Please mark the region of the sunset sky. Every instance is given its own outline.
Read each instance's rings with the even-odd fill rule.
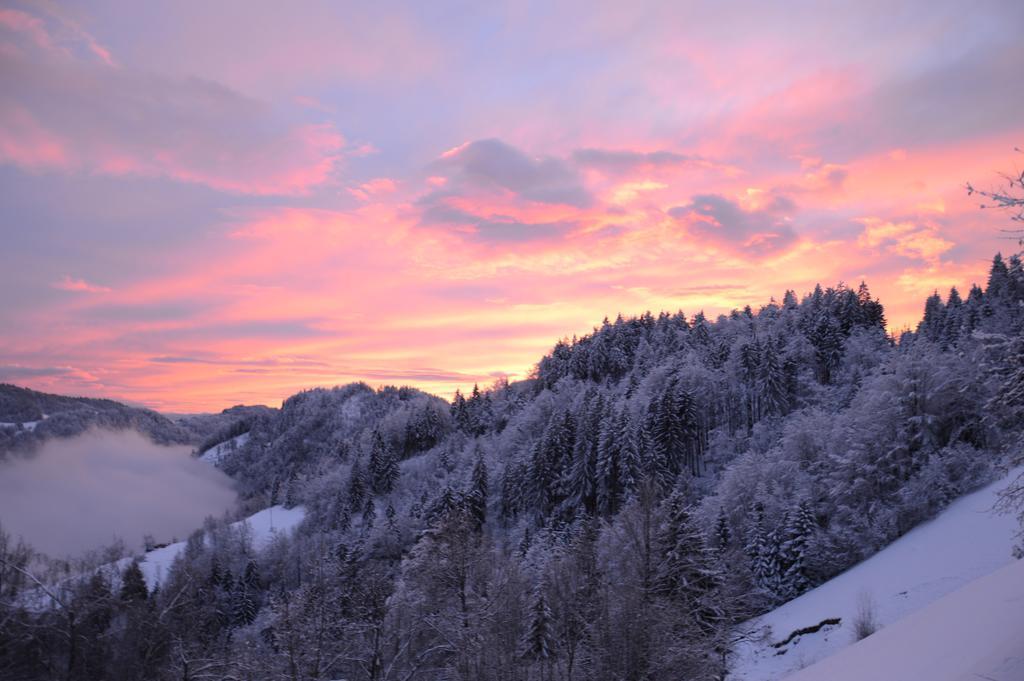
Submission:
[[[866,282],[885,305],[892,330],[917,324],[927,294],[984,280],[992,254],[1014,246],[998,237],[1009,215],[979,208],[963,184],[998,187],[1000,175],[1024,165],[1014,146],[1024,146],[1024,2],[670,2],[408,3],[100,2],[3,2],[0,13],[0,380],[53,392],[110,397],[169,411],[218,410],[236,403],[275,404],[301,388],[355,382],[414,385],[444,396],[503,375],[521,379],[559,337],[585,333],[607,316],[676,309],[710,316],[823,284]]]

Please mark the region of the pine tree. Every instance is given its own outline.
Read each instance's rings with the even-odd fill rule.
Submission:
[[[137,561],[133,559],[123,571],[120,592],[121,600],[128,603],[145,601],[149,595],[144,576]]]
[[[352,466],[349,478],[348,487],[348,493],[349,509],[351,513],[361,513],[366,494],[366,483],[361,462],[361,458],[357,456]]]
[[[793,598],[807,590],[811,584],[807,565],[812,538],[815,532],[816,524],[808,503],[804,501],[798,505],[796,512],[792,514],[785,528],[785,538],[780,548],[780,560],[786,571],[781,577],[783,594],[788,598]]]
[[[249,560],[242,575],[235,584],[232,596],[232,619],[235,626],[247,626],[255,620],[259,607],[257,600],[259,585],[258,573],[254,560]]]
[[[596,468],[597,482],[597,507],[599,512],[608,515],[614,514],[617,510],[622,491],[621,456],[621,447],[619,437],[621,413],[614,417],[609,403],[606,409],[601,425],[598,443]]]
[[[524,658],[545,663],[553,658],[555,653],[555,641],[553,617],[545,595],[543,580],[535,589],[531,606],[529,623],[520,643],[520,654]]]
[[[577,511],[582,510],[592,514],[596,508],[597,476],[597,449],[599,444],[600,426],[605,404],[603,395],[591,392],[585,400],[581,413],[576,421],[578,425],[574,442],[571,464],[564,476],[563,488],[566,498],[564,512],[565,517],[572,517]]]
[[[822,314],[814,328],[809,338],[814,347],[818,368],[819,381],[823,384],[831,384],[833,373],[841,361],[843,338],[842,333],[836,321],[827,314]],[[820,291],[819,287],[816,291]]]
[[[396,518],[397,513],[392,503],[389,502],[385,510],[386,525],[389,532],[396,534],[398,533],[398,528]]]
[[[379,432],[374,432],[368,468],[372,490],[376,494],[383,495],[391,492],[400,475],[400,469],[394,451],[384,441]]]
[[[750,561],[751,571],[755,585],[773,600],[777,599],[781,581],[780,568],[778,558],[778,537],[775,531],[766,532],[763,508],[758,507],[754,513],[755,520],[749,531],[746,544],[744,549]]]
[[[465,432],[471,432],[471,426],[470,419],[465,398],[457,388],[450,409],[453,422],[456,429]]]
[[[628,496],[637,488],[644,474],[644,459],[647,447],[643,427],[633,423],[627,411],[623,409],[618,418],[617,426],[618,440],[622,443],[620,452],[619,481],[623,496]]]
[[[759,392],[760,396],[759,402],[762,406],[764,415],[784,415],[788,408],[788,398],[787,381],[784,364],[780,356],[776,342],[769,338],[764,344],[761,355],[760,378]]]
[[[716,557],[706,545],[703,534],[693,519],[685,501],[685,492],[677,489],[664,503],[664,518],[658,532],[656,543],[661,559],[656,568],[653,592],[671,603],[687,614],[703,633],[708,634],[715,631],[724,621],[725,617],[720,599],[721,575],[718,570]]]
[[[450,486],[446,485],[436,502],[432,505],[427,514],[428,519],[432,525],[446,520],[462,509],[462,501],[455,493]]]
[[[1001,253],[997,253],[993,259],[989,277],[985,291],[985,295],[993,298],[1000,299],[1005,298],[1009,290],[1010,279],[1009,274],[1009,270],[1006,264],[1003,260]]]
[[[945,311],[942,300],[937,291],[927,298],[924,314],[921,322],[918,328],[918,334],[922,336],[931,342],[939,343],[941,339],[944,331],[945,323]]]
[[[368,531],[373,528],[376,518],[376,513],[374,499],[372,496],[367,496],[365,505],[362,512],[363,530]]]
[[[482,451],[477,451],[477,459],[472,472],[469,489],[464,496],[466,508],[474,527],[477,531],[481,530],[486,522],[489,488],[488,471],[484,460]]]
[[[716,519],[715,532],[714,533],[717,551],[724,552],[731,546],[732,536],[732,532],[723,506],[720,506],[718,515]]]
[[[696,476],[698,468],[696,439],[697,433],[696,405],[692,395],[680,386],[677,379],[672,378],[654,407],[651,430],[656,458],[655,471],[657,484],[663,489],[670,489],[677,475],[686,468],[691,474]]]

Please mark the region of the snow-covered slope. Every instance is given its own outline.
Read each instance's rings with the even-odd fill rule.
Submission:
[[[253,547],[258,550],[265,548],[277,534],[288,533],[300,524],[305,514],[304,507],[298,506],[288,509],[279,505],[260,511],[244,520],[234,523],[232,527],[248,524]],[[140,567],[150,588],[162,581],[167,574],[174,560],[185,547],[186,542],[178,542],[146,553]],[[123,564],[131,559],[124,559]]]
[[[23,430],[31,432],[42,422],[41,420],[34,420],[36,421],[14,422],[0,422],[0,428],[17,428],[20,426]],[[42,420],[49,418],[47,414],[42,414]]]
[[[230,439],[215,446],[206,451],[198,457],[201,460],[216,466],[220,464],[223,459],[228,453],[233,452],[240,448],[246,443],[249,438],[249,433],[244,433],[240,435]]]
[[[739,644],[734,658],[731,679],[738,681],[774,681],[825,658],[854,643],[853,625],[861,601],[868,599],[872,602],[876,620],[883,627],[923,608],[974,580],[994,572],[1013,561],[1011,550],[1014,535],[1018,527],[1014,518],[991,512],[999,492],[1023,470],[1017,469],[998,481],[958,500],[936,518],[919,526],[880,552],[833,579],[747,624],[752,633],[751,642]],[[817,632],[796,637],[786,645],[776,647],[772,644],[784,641],[793,632],[838,617],[839,625],[827,625]],[[858,678],[882,678],[866,675]]]
[[[786,681],[975,681],[981,680],[1018,681],[1024,678],[1024,560],[1018,560],[994,573],[976,580],[867,638],[804,670],[788,677]]]

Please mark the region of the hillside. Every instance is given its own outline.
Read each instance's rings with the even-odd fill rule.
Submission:
[[[81,582],[73,593],[80,612],[116,612],[146,623],[146,642],[176,641],[157,666],[180,679],[182,660],[205,659],[225,676],[264,678],[296,676],[379,680],[384,672],[408,679],[660,681],[721,678],[728,670],[735,627],[761,615],[779,618],[772,639],[832,617],[849,621],[847,591],[817,607],[814,587],[836,589],[895,540],[911,546],[936,523],[913,529],[997,478],[1019,451],[1024,417],[1024,271],[1018,258],[996,257],[985,287],[928,298],[921,325],[897,339],[886,334],[884,309],[865,286],[823,288],[709,319],[704,314],[662,313],[606,321],[583,338],[563,339],[539,362],[530,381],[474,388],[448,402],[412,388],[356,385],[300,391],[280,407],[210,436],[206,458],[236,480],[246,515],[271,507],[304,508],[296,533],[261,551],[212,520],[200,540],[186,541],[147,607],[174,614],[152,619],[137,604],[145,577],[135,577],[137,600],[109,604],[109,584]],[[904,613],[891,603],[924,604],[980,572],[966,568],[923,589],[910,573],[884,569],[875,590],[884,618]],[[141,643],[97,619],[95,636],[127,655]],[[12,614],[0,639],[21,642],[39,621]],[[55,633],[46,654],[66,653]],[[810,648],[806,637],[785,655]],[[923,561],[903,557],[908,572]],[[109,663],[105,649],[87,652]]]
[[[143,433],[159,444],[192,444],[195,436],[176,423],[152,410],[128,406],[112,400],[52,395],[8,384],[0,384],[0,453],[15,450],[30,450],[43,440],[53,437],[74,437],[93,427],[116,430],[133,429]]]
[[[91,428],[118,430],[131,429],[142,433],[158,444],[185,444],[200,446],[209,439],[238,427],[239,423],[247,424],[274,411],[264,407],[235,406],[218,414],[188,415],[172,419],[149,409],[129,406],[114,400],[64,396],[45,393],[9,384],[0,384],[0,456],[9,451],[30,451],[45,439],[54,437],[67,438],[76,436]]]
[[[863,599],[869,599],[877,626],[882,630],[870,639],[886,634],[889,627],[920,611],[926,611],[932,603],[978,579],[993,573],[1014,561],[1010,551],[1019,528],[1015,518],[993,512],[999,493],[1024,472],[1019,467],[995,482],[954,502],[937,517],[920,525],[878,553],[814,589],[743,626],[750,640],[737,646],[729,677],[738,681],[774,681],[791,678],[792,673],[836,654],[855,643],[854,627]],[[860,665],[857,678],[935,679],[932,675],[878,676]],[[809,629],[822,622],[839,620],[813,633],[790,637],[793,632]],[[970,620],[973,626],[995,636],[999,629],[986,629],[986,617]],[[1017,630],[1018,651],[1024,656],[1024,627]],[[862,653],[856,663],[863,665],[870,658]],[[836,675],[805,676],[809,678],[834,679]],[[821,666],[835,672],[841,665],[837,664]],[[932,626],[928,630],[938,633],[943,627]],[[929,641],[929,648],[942,649]]]
[[[992,573],[971,582],[939,600],[829,658],[788,677],[786,681],[861,681],[865,679],[948,681],[975,681],[980,680],[1013,681],[1024,677],[1024,560],[1018,560]]]

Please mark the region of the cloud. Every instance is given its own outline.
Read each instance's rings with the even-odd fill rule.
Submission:
[[[20,49],[0,54],[0,161],[31,170],[83,171],[102,174],[156,176],[203,184],[222,191],[251,194],[303,194],[329,180],[346,143],[331,123],[292,123],[265,105],[214,82],[195,78],[174,78],[111,65],[100,59],[83,57],[41,42],[37,34],[45,28],[22,29],[14,28]]]
[[[165,300],[146,303],[108,303],[93,305],[79,309],[77,314],[84,319],[92,321],[111,322],[160,322],[190,320],[211,307],[210,302],[194,300]]]
[[[458,233],[479,242],[518,243],[554,239],[565,235],[576,227],[577,223],[569,221],[530,222],[519,220],[514,217],[500,214],[478,215],[441,201],[427,207],[421,214],[420,224],[448,226]]]
[[[12,457],[0,465],[0,518],[6,531],[22,536],[34,547],[53,556],[73,555],[111,543],[115,536],[125,540],[131,548],[138,547],[146,533],[165,543],[173,538],[183,539],[209,515],[219,515],[233,507],[235,496],[230,478],[214,468],[191,457],[189,446],[167,447],[156,445],[136,432],[91,431],[74,439],[50,439],[33,458]]]
[[[685,226],[688,233],[699,241],[705,241],[730,251],[758,256],[767,256],[786,249],[796,241],[796,234],[787,217],[796,207],[789,198],[781,195],[771,197],[765,205],[747,209],[736,202],[717,194],[695,195],[689,204],[675,207],[668,211],[669,215]]]
[[[524,200],[547,204],[554,204],[585,208],[592,204],[593,198],[583,185],[579,174],[568,162],[550,156],[533,157],[497,139],[485,139],[467,143],[445,152],[435,165],[438,169],[448,172],[450,180],[454,179],[472,187],[505,190]]]
[[[863,231],[858,240],[859,245],[866,248],[883,248],[902,256],[935,264],[945,252],[953,248],[955,244],[943,237],[935,226],[928,224],[911,221],[892,221],[871,217],[862,219]]]
[[[53,288],[66,291],[88,293],[101,293],[110,292],[110,288],[90,283],[82,279],[75,279],[66,275],[60,280],[52,284]]]
[[[368,201],[373,197],[383,194],[388,194],[392,193],[396,190],[397,186],[395,181],[389,178],[377,178],[361,184],[357,187],[348,188],[348,192],[357,198],[363,201]]]
[[[77,372],[73,367],[60,366],[50,367],[32,367],[17,365],[0,365],[0,380],[16,380],[24,378],[63,376]]]
[[[649,152],[642,152],[631,150],[617,150],[594,148],[582,148],[574,151],[570,157],[577,165],[595,168],[609,173],[624,174],[645,170],[667,167],[674,167],[702,161],[697,157],[664,150]]]

